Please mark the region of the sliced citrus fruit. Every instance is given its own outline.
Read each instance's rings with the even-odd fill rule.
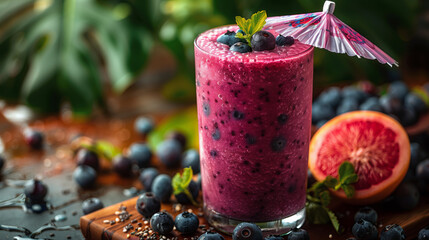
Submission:
[[[334,194],[350,203],[363,204],[370,204],[382,200],[394,191],[406,174],[409,165],[410,157],[410,145],[408,136],[402,126],[394,119],[382,113],[370,111],[354,111],[337,116],[322,126],[315,134],[310,142],[309,168],[316,180],[322,181],[329,175],[334,177],[338,177],[338,168],[344,161],[348,161],[352,163],[359,178],[355,185],[355,195],[351,198],[347,198],[343,190],[333,191]]]

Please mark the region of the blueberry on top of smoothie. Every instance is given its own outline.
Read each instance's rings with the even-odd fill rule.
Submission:
[[[276,45],[281,46],[290,46],[294,44],[294,38],[290,36],[288,36],[286,37],[280,34],[280,35],[277,36],[276,41]]]
[[[234,44],[230,47],[230,51],[236,52],[243,53],[251,52],[252,50],[252,48],[247,44],[242,42],[238,42]]]
[[[272,50],[275,48],[276,42],[274,35],[271,33],[270,32],[261,30],[261,31],[256,32],[252,37],[251,40],[251,45],[253,49],[253,50],[257,51]]]
[[[233,31],[227,31],[227,32],[222,35],[221,35],[217,38],[217,42],[225,44],[231,47],[232,46],[236,43],[241,42],[245,42],[243,43],[247,42],[243,39],[235,37],[236,33]]]

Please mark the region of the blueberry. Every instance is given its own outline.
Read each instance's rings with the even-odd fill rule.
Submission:
[[[368,94],[364,92],[364,91],[353,86],[348,86],[342,89],[342,96],[344,99],[347,98],[351,98],[356,100],[358,104],[359,104],[363,102],[368,98]]]
[[[262,232],[260,228],[256,225],[252,223],[246,222],[242,222],[235,227],[233,231],[232,238],[234,240],[262,240],[263,238]]]
[[[162,142],[157,146],[156,151],[157,155],[159,159],[166,167],[171,168],[175,167],[180,164],[181,159],[182,149],[180,144],[177,140],[171,139],[167,139]]]
[[[188,186],[188,189],[192,196],[194,200],[196,200],[198,196],[199,192],[199,188],[197,183],[194,181],[192,179]],[[181,193],[179,194],[175,194],[175,197],[179,203],[184,204],[190,204],[191,202],[191,201],[185,193]]]
[[[288,36],[284,37],[284,36],[279,34],[276,38],[275,43],[276,41],[276,45],[281,46],[290,46],[294,44],[294,38],[290,36]]]
[[[193,213],[186,211],[185,211],[176,216],[175,221],[175,225],[177,230],[183,234],[192,234],[196,232],[199,226],[199,220],[197,216]]]
[[[100,163],[98,155],[94,152],[84,148],[83,148],[79,150],[76,156],[77,164],[78,165],[86,165],[91,167],[96,171],[98,171],[100,167]]]
[[[288,240],[308,240],[310,239],[308,234],[306,230],[302,229],[295,228],[293,229],[292,229],[288,236]]]
[[[139,117],[135,120],[134,127],[136,131],[136,132],[142,135],[146,135],[151,132],[154,128],[154,123],[152,119],[145,117]]]
[[[419,231],[417,240],[429,240],[429,227],[425,227],[427,228],[424,228]]]
[[[402,101],[404,100],[406,95],[408,94],[409,90],[407,86],[404,82],[400,81],[396,81],[392,83],[391,83],[388,88],[387,91],[389,94],[390,95]]]
[[[149,166],[152,157],[152,153],[148,145],[139,143],[135,143],[130,146],[129,151],[128,157],[132,160],[133,160],[135,164],[137,164],[139,168],[145,168]]]
[[[318,100],[317,101],[323,104],[328,105],[335,109],[340,103],[342,98],[341,90],[337,87],[330,87],[330,88],[322,92],[318,98]]]
[[[96,181],[97,175],[96,171],[93,168],[86,165],[80,165],[82,166],[77,166],[73,173],[73,177],[77,184],[82,188],[89,188],[93,187]]]
[[[359,105],[357,100],[353,98],[345,98],[340,104],[337,109],[336,112],[337,116],[338,115],[348,112],[355,111],[359,109]]]
[[[182,168],[192,167],[193,174],[198,174],[200,171],[200,156],[197,150],[193,149],[188,149],[190,150],[185,151],[183,155],[181,164]]]
[[[394,200],[394,204],[395,202],[396,206],[403,210],[410,210],[416,207],[419,202],[420,198],[420,194],[418,189],[415,184],[414,184],[410,182],[402,182],[396,189],[393,194]]]
[[[401,124],[406,127],[407,126],[411,126],[417,123],[418,121],[418,115],[414,109],[413,108],[409,108],[405,106],[399,115],[399,119]]]
[[[150,225],[153,230],[154,231],[162,235],[164,235],[168,234],[173,230],[174,226],[174,221],[172,217],[169,213],[162,211],[164,212],[159,212],[154,214],[151,218],[150,221]]]
[[[215,232],[208,231],[199,236],[198,240],[225,240],[225,238],[221,235],[220,234]]]
[[[284,238],[282,236],[278,235],[271,235],[269,236],[264,238],[264,240],[284,240]]]
[[[124,178],[127,178],[135,176],[134,175],[134,165],[135,167],[133,160],[121,154],[120,154],[116,156],[115,156],[112,161],[113,163],[113,168],[116,173],[120,176]]]
[[[383,109],[379,102],[379,99],[376,97],[371,97],[369,98],[359,106],[359,109],[362,110],[372,111],[383,112]]]
[[[367,221],[363,219],[361,219],[355,223],[352,228],[352,233],[354,237],[359,240],[376,240],[378,236],[378,232],[376,227],[370,222]]]
[[[244,31],[240,29],[236,32],[238,33],[242,33],[240,34],[246,35]]]
[[[401,226],[400,226],[396,224],[391,224],[393,225],[389,225],[385,226],[381,232],[380,236],[380,240],[405,240],[405,235],[404,231]]]
[[[95,211],[102,209],[104,206],[100,199],[96,198],[90,198],[83,201],[82,206],[83,213],[86,215]]]
[[[243,53],[251,52],[252,50],[252,48],[246,43],[242,42],[238,42],[234,44],[230,47],[230,51],[236,52]]]
[[[31,202],[32,203],[39,203],[44,202],[44,200],[48,192],[48,187],[41,181],[37,179],[35,179],[27,181],[24,187],[24,193],[27,199],[28,198]]]
[[[160,211],[161,207],[161,203],[159,199],[151,192],[146,192],[139,196],[136,203],[136,207],[139,213],[144,216],[144,217],[149,219],[151,217],[156,213]]]
[[[177,140],[180,144],[183,150],[184,149],[185,149],[187,145],[187,139],[185,135],[182,132],[178,131],[170,131],[166,136],[165,140],[166,139],[173,139]]]
[[[168,202],[173,191],[173,189],[171,183],[171,177],[165,174],[159,174],[153,181],[152,187],[152,191],[161,201],[162,202]]]
[[[4,157],[5,156],[0,155],[0,174],[1,172],[1,171],[4,166],[6,161]]]
[[[417,164],[417,168],[416,166],[416,176],[418,183],[418,187],[420,191],[422,194],[426,194],[429,193],[429,159],[427,159]]]
[[[44,141],[44,136],[42,132],[30,129],[28,129],[24,131],[24,135],[26,143],[33,149],[38,150],[42,149]]]
[[[372,208],[367,206],[359,209],[356,213],[354,217],[354,221],[357,222],[361,219],[363,219],[367,221],[372,223],[372,224],[376,225],[378,217],[378,215],[376,211]]]
[[[155,178],[159,175],[159,171],[155,168],[145,168],[147,169],[143,169],[140,174],[139,179],[143,186],[145,191],[151,191],[152,185]]]
[[[396,116],[399,115],[402,109],[402,104],[400,100],[388,94],[385,94],[379,98],[379,102],[382,108],[384,113],[396,115]]]
[[[317,101],[312,104],[312,123],[315,124],[320,121],[323,120],[329,120],[334,117],[336,113],[332,107],[328,105],[320,103]]]
[[[414,109],[417,114],[421,114],[425,112],[427,109],[427,107],[425,103],[417,94],[413,93],[408,93],[405,97],[404,104],[405,108],[409,108]]]
[[[236,43],[242,42],[246,42],[246,40],[244,39],[239,38],[235,37],[236,33],[233,31],[227,31],[227,32],[222,35],[221,35],[217,38],[217,42],[225,44],[231,47],[233,45]]]
[[[275,48],[276,42],[274,35],[267,31],[261,30],[252,35],[251,41],[251,45],[253,49],[253,50],[257,51],[272,50]]]
[[[410,158],[410,167],[415,169],[418,163],[423,160],[423,156],[422,149],[419,143],[417,142],[411,142],[410,145],[410,149],[411,153]]]
[[[276,152],[278,152],[282,151],[285,147],[287,142],[285,138],[281,136],[280,136],[273,139],[270,144],[272,150]]]

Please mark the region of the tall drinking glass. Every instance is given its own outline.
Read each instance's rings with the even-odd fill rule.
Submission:
[[[237,224],[244,221],[253,222],[260,226],[265,234],[284,233],[295,227],[299,227],[303,224],[305,217],[307,166],[310,136],[313,70],[313,47],[297,42],[290,46],[277,47],[273,50],[247,53],[238,53],[230,51],[227,45],[216,42],[217,37],[228,30],[237,31],[237,26],[226,26],[203,32],[195,41],[195,60],[202,183],[205,216],[211,225],[224,232],[231,233]]]

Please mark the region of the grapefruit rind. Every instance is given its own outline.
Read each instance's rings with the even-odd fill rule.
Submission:
[[[394,131],[397,135],[396,140],[399,146],[399,159],[397,165],[392,169],[392,173],[390,177],[379,183],[370,187],[369,189],[357,190],[352,198],[347,198],[343,190],[332,191],[332,193],[349,203],[362,205],[374,203],[382,200],[392,193],[404,178],[408,169],[410,160],[410,145],[408,136],[404,129],[397,121],[385,114],[372,111],[355,111],[340,115],[330,120],[319,129],[312,138],[310,143],[309,164],[309,168],[313,175],[317,181],[322,181],[326,178],[326,174],[319,170],[316,166],[318,160],[318,150],[324,146],[326,136],[334,127],[349,121],[364,120],[375,121],[380,123]]]

